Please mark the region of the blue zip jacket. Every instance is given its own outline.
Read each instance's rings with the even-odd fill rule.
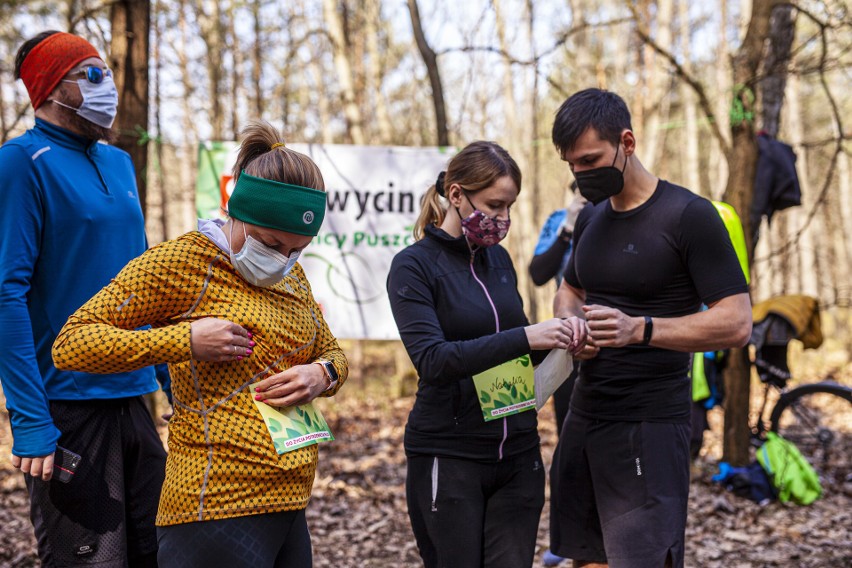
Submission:
[[[60,434],[49,413],[49,401],[107,399],[130,397],[151,392],[158,388],[153,368],[107,376],[55,370],[51,355],[51,347],[66,318],[111,280],[126,263],[146,250],[143,217],[137,193],[134,170],[129,155],[117,148],[90,141],[38,118],[34,128],[0,147],[0,347],[0,377],[14,437],[13,454],[23,457],[39,457],[53,452]]]

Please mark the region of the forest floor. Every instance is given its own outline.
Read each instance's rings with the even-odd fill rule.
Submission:
[[[408,396],[389,399],[380,395],[381,388],[346,385],[338,397],[320,403],[337,440],[321,445],[319,466],[313,496],[307,512],[314,548],[314,565],[319,568],[404,567],[421,565],[408,521],[404,490],[405,460],[402,445],[403,429],[414,397]],[[710,413],[711,429],[707,434],[701,458],[693,467],[686,538],[686,566],[707,568],[786,567],[852,567],[852,424],[848,415],[835,417],[835,426],[845,431],[845,440],[826,470],[821,472],[825,494],[822,498],[806,508],[774,502],[764,507],[732,494],[710,480],[721,457],[721,412],[717,409]],[[28,502],[22,476],[12,469],[7,458],[11,444],[6,412],[0,414],[0,567],[24,568],[38,565],[28,512]],[[557,439],[551,405],[547,405],[539,417],[543,456],[548,466]],[[548,546],[549,508],[546,504],[540,523],[535,566],[542,566],[541,556]],[[835,378],[846,384],[852,384],[852,368]],[[825,412],[844,411],[840,405]]]

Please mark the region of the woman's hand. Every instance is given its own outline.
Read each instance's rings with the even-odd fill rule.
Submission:
[[[572,354],[582,350],[586,340],[587,330],[585,320],[575,317],[567,318],[553,318],[537,324],[527,326],[525,330],[531,349],[540,350],[558,348],[571,350]]]
[[[193,358],[202,361],[226,362],[239,360],[252,353],[252,348],[255,344],[249,331],[235,323],[226,320],[214,318],[205,318],[191,323],[191,349]]]
[[[267,378],[257,383],[256,392],[256,399],[272,406],[284,407],[305,404],[309,402],[325,391],[328,386],[325,372],[320,364],[312,364],[294,366],[282,372]]]

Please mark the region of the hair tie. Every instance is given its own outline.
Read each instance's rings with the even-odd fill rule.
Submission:
[[[282,142],[277,142],[273,144],[272,144],[270,149],[273,150],[279,147],[285,147],[285,144]]]
[[[444,182],[446,171],[441,171],[438,176],[435,185],[437,193],[442,197],[446,197],[444,187]]]

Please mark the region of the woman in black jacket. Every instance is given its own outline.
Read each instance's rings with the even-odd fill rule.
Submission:
[[[530,383],[532,365],[553,348],[581,350],[585,342],[586,324],[579,318],[553,319],[531,326],[524,313],[513,264],[506,250],[497,244],[509,232],[509,211],[520,191],[521,175],[517,164],[503,148],[491,142],[474,142],[457,154],[424,197],[423,208],[414,231],[417,241],[394,258],[387,284],[392,310],[402,339],[419,375],[417,396],[406,427],[405,442],[408,469],[406,486],[409,515],[422,559],[427,567],[530,567],[534,557],[537,528],[544,497],[544,474]]]

